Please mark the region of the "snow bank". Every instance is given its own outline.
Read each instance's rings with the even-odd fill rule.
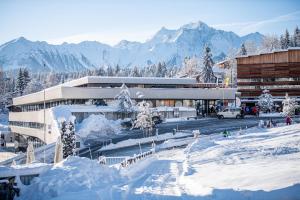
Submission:
[[[153,136],[144,138],[134,139],[130,139],[119,142],[115,144],[111,143],[110,144],[103,147],[99,150],[109,150],[122,148],[127,147],[134,146],[140,143],[140,144],[144,144],[152,142],[157,142],[166,140],[174,138],[177,138],[189,136],[193,135],[191,133],[177,132],[174,136],[173,133],[170,133],[160,134],[156,136]]]
[[[21,200],[66,199],[132,199],[192,199],[229,200],[233,199],[246,200],[270,199],[274,200],[289,199],[300,199],[300,124],[269,129],[253,128],[236,132],[225,138],[220,134],[206,136],[202,135],[184,149],[177,149],[160,152],[127,168],[115,169],[100,165],[95,161],[84,158],[71,157],[46,171],[22,192]],[[170,139],[170,143],[177,142]]]
[[[281,113],[275,112],[277,113],[266,113],[260,112],[259,117],[281,117],[285,116]]]
[[[92,114],[87,118],[82,121],[82,123],[78,124],[76,128],[76,134],[80,136],[82,138],[87,138],[85,137],[94,138],[105,137],[114,135],[120,132],[121,128],[121,121],[117,121],[111,120],[106,119],[104,115],[98,114],[100,115],[96,115]]]
[[[300,124],[269,129],[262,129],[256,128],[234,133],[231,137],[225,138],[219,134],[208,136],[201,136],[191,144],[184,150],[173,150],[158,153],[156,159],[146,165],[137,163],[135,167],[139,169],[139,174],[135,173],[136,169],[132,170],[128,169],[128,174],[135,178],[127,194],[127,199],[137,199],[141,198],[150,199],[210,199],[214,200],[239,199],[251,200],[262,199],[300,199],[300,172],[299,168],[300,162]]]
[[[119,173],[116,169],[101,165],[99,165],[96,161],[85,158],[75,157],[70,157],[65,160],[55,165],[50,169],[43,173],[33,181],[33,183],[24,190],[21,194],[20,200],[45,200],[56,199],[54,200],[63,199],[77,200],[88,199],[110,199],[111,184],[117,184],[123,180]]]

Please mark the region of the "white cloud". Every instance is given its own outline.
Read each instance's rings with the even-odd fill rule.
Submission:
[[[62,44],[63,42],[72,43],[79,43],[83,41],[96,41],[107,44],[112,45],[114,45],[124,39],[131,41],[136,41],[143,42],[150,38],[153,34],[153,31],[148,31],[128,32],[125,33],[121,32],[116,32],[112,33],[103,31],[105,32],[97,33],[85,33],[73,35],[68,36],[59,38],[54,38],[46,40],[48,43],[55,44]]]
[[[300,11],[296,11],[298,12],[295,12],[269,19],[260,21],[240,22],[231,23],[227,24],[221,24],[211,25],[216,28],[234,32],[240,35],[243,35],[255,32],[269,33],[276,32],[278,30],[282,32],[285,28],[299,24],[300,20]]]

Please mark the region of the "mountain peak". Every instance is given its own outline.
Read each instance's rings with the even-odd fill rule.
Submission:
[[[47,66],[53,70],[58,71],[69,71],[69,72],[95,68],[95,66],[100,66],[109,65],[113,66],[117,65],[126,67],[139,66],[146,66],[150,63],[154,64],[164,61],[170,66],[180,66],[186,56],[194,56],[201,57],[205,44],[210,44],[214,56],[226,53],[231,49],[237,49],[246,41],[260,43],[263,37],[260,33],[254,33],[241,37],[232,32],[218,30],[211,27],[201,21],[198,21],[184,25],[177,29],[169,29],[162,27],[151,39],[144,42],[134,42],[125,40],[120,41],[117,45],[113,46],[107,45],[99,42],[91,41],[87,41],[76,44],[72,44],[64,43],[60,45],[51,45],[45,42],[34,42],[21,37],[6,43],[0,46],[0,62],[4,69],[18,69],[21,65],[35,71],[41,71],[45,69],[41,63],[47,61]]]
[[[180,28],[185,29],[198,29],[209,28],[209,26],[205,23],[201,21],[196,21],[198,22],[194,22],[187,24],[184,25]]]

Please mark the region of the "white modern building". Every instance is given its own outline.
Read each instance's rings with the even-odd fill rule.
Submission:
[[[236,88],[223,88],[222,85],[198,83],[196,79],[188,78],[167,78],[133,77],[102,77],[88,76],[82,78],[64,83],[39,92],[19,97],[13,99],[13,104],[10,108],[9,119],[10,129],[15,135],[17,140],[25,139],[29,137],[38,139],[48,144],[56,141],[59,134],[57,119],[61,116],[75,115],[84,118],[87,113],[108,113],[113,111],[109,105],[120,91],[120,88],[123,83],[128,87],[131,97],[134,101],[147,100],[152,107],[166,107],[169,109],[174,107],[174,113],[179,111],[183,108],[194,108],[196,114],[210,113],[210,106],[234,104],[236,96]]]

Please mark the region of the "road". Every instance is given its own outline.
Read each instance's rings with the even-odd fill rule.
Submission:
[[[166,133],[171,132],[175,129],[182,130],[193,130],[198,129],[202,134],[206,135],[214,133],[222,132],[225,130],[231,131],[235,130],[239,130],[240,128],[244,129],[247,127],[252,127],[258,125],[259,120],[269,120],[271,117],[262,117],[258,118],[254,117],[250,117],[242,119],[224,119],[210,118],[206,118],[195,120],[191,120],[176,122],[170,122],[166,123],[158,124],[152,132],[154,136],[157,127],[158,131],[158,134],[162,134]],[[112,143],[117,143],[124,140],[142,138],[144,133],[140,130],[125,130],[120,134],[112,139]],[[79,156],[90,157],[92,153],[93,158],[98,155],[94,154],[102,147],[102,143],[91,143],[90,149],[86,148],[87,149],[83,149],[79,152]],[[273,120],[277,122],[284,122],[284,118],[278,117],[272,117]]]

